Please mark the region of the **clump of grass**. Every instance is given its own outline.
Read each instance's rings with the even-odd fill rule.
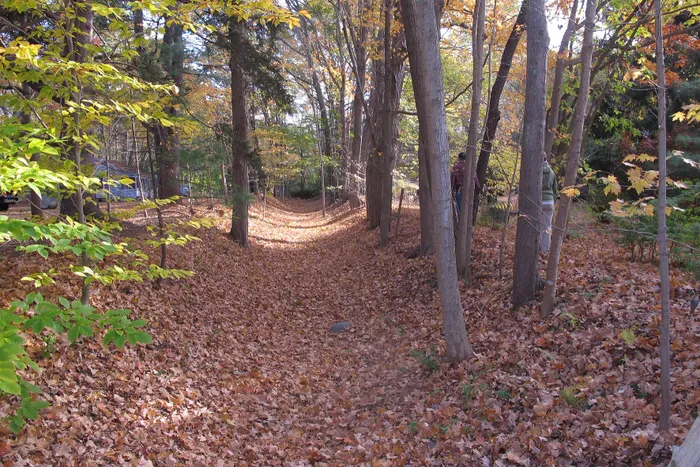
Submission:
[[[438,356],[434,350],[428,352],[421,350],[416,349],[416,350],[411,351],[410,355],[418,360],[425,374],[429,374],[433,373],[439,370],[440,366],[437,360]]]
[[[559,394],[562,399],[568,405],[572,408],[577,410],[585,408],[585,401],[576,394],[577,390],[573,387],[567,387],[560,390]]]

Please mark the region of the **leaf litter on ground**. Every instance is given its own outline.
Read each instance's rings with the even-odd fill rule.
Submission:
[[[404,209],[400,236],[380,251],[376,232],[366,231],[361,212],[334,206],[323,219],[315,202],[270,200],[265,211],[258,203],[251,211],[251,249],[238,248],[227,236],[227,217],[219,216],[218,227],[195,232],[203,241],[169,249],[170,266],[193,270],[196,276],[155,287],[150,283],[126,283],[97,287],[91,300],[101,309],[130,307],[138,318],[147,318],[153,344],[112,352],[91,341],[69,347],[59,341],[58,352],[42,356],[39,342],[35,354],[45,369],[35,380],[52,406],[18,435],[0,432],[0,460],[15,465],[83,464],[88,465],[604,465],[660,465],[669,460],[670,446],[681,443],[700,407],[700,325],[683,307],[697,285],[675,270],[672,303],[672,381],[674,393],[672,428],[666,439],[658,433],[658,277],[653,264],[627,262],[622,250],[595,230],[565,242],[556,315],[542,322],[535,305],[513,312],[510,305],[511,263],[500,280],[497,271],[500,233],[484,226],[476,229],[473,285],[461,287],[467,327],[478,358],[452,367],[443,362],[442,327],[433,258],[405,259],[420,239],[417,209]],[[1,299],[8,302],[30,289],[18,279],[38,266],[26,257],[3,253],[7,284]],[[142,214],[122,234],[144,234]],[[352,320],[352,327],[339,335],[328,332],[332,324]],[[186,206],[169,208],[168,216],[188,217]],[[77,281],[55,294],[79,295]],[[196,207],[196,216],[210,216],[223,211]],[[509,232],[506,257],[512,257],[513,232]],[[3,401],[0,416],[8,415],[11,406]]]

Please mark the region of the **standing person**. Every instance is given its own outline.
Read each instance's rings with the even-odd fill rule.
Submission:
[[[553,217],[555,199],[559,196],[556,176],[545,158],[543,163],[542,176],[542,193],[540,217],[540,233],[539,244],[540,252],[548,255],[551,242],[552,219]]]
[[[462,192],[464,176],[464,169],[466,162],[466,152],[460,152],[457,161],[454,165],[451,172],[451,179],[452,193],[456,203],[457,215],[459,219],[461,208]],[[480,188],[480,184],[475,173],[474,180],[474,187],[475,197]],[[474,214],[474,221],[476,217],[476,208]]]
[[[464,176],[464,169],[466,162],[466,152],[459,152],[458,159],[453,166],[450,175],[453,199],[455,199],[458,219],[461,209],[461,203],[462,191]]]

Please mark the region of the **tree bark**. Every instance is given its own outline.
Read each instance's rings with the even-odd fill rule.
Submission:
[[[43,211],[41,207],[41,195],[31,190],[30,190],[29,194],[30,210],[32,216],[43,216]],[[24,125],[29,125],[31,122],[31,114],[29,111],[23,110],[20,116],[20,123]],[[31,89],[24,83],[22,92],[26,95],[31,93]],[[39,154],[33,154],[31,158],[32,161],[37,162],[40,160]]]
[[[366,64],[366,51],[365,44],[367,40],[368,30],[362,21],[359,39],[354,45],[355,55],[355,61],[357,70],[356,83],[353,101],[353,127],[352,150],[351,160],[349,165],[350,191],[359,195],[360,191],[359,176],[359,169],[361,162],[361,155],[363,135],[363,106],[365,82]],[[359,0],[359,6],[360,16],[362,16],[364,9],[364,0]]]
[[[75,29],[74,36],[68,39],[67,52],[70,58],[79,63],[84,63],[88,58],[89,53],[85,45],[91,42],[93,30],[93,12],[88,2],[83,6],[72,5],[76,10],[75,24],[71,27]],[[97,203],[85,199],[85,193],[80,189],[60,201],[60,214],[64,216],[77,217],[81,223],[84,223],[85,217],[90,215],[101,216],[101,211]],[[82,170],[82,162],[86,160],[89,151],[76,141],[73,145],[71,157],[78,166],[78,170]],[[77,93],[74,93],[73,100],[77,102],[81,99],[84,91],[81,86]],[[82,137],[83,129],[76,128],[78,135]],[[75,117],[79,119],[79,112],[75,112]],[[76,121],[76,126],[80,125]]]
[[[669,467],[697,467],[700,463],[700,417],[698,417],[693,424],[684,441],[680,447],[672,447],[673,452],[671,462],[669,463]]]
[[[544,139],[546,112],[546,77],[548,44],[549,40],[544,0],[528,0],[526,20],[528,34],[527,43],[526,98],[525,96],[523,154],[520,175],[519,202],[520,213],[517,224],[513,285],[513,305],[517,308],[535,298],[538,254],[539,220],[541,204],[542,166],[544,151]]]
[[[669,257],[666,218],[667,199],[666,188],[667,169],[666,156],[667,152],[666,101],[666,91],[663,37],[663,20],[661,8],[661,0],[654,0],[655,13],[656,57],[656,67],[658,83],[657,89],[658,97],[658,123],[659,127],[658,140],[658,151],[659,179],[657,213],[658,223],[658,237],[661,305],[660,345],[661,387],[661,402],[659,427],[661,431],[668,431],[670,427],[671,405],[670,356],[670,294]]]
[[[374,137],[367,160],[366,173],[366,209],[368,225],[368,229],[374,229],[380,225],[381,209],[381,176],[382,168],[380,152],[384,140],[382,118],[383,113],[380,109],[384,107],[384,79],[385,71],[383,60],[373,60],[372,65],[372,91],[370,97],[370,108],[372,112],[370,119],[371,131]]]
[[[559,122],[561,101],[563,92],[563,81],[564,71],[566,67],[566,61],[569,57],[565,55],[568,49],[576,24],[576,15],[578,8],[578,0],[573,0],[572,8],[569,17],[567,27],[564,33],[558,52],[553,83],[551,99],[545,136],[545,152],[551,159],[551,154],[556,134],[557,127]]]
[[[585,120],[590,88],[590,81],[593,46],[593,35],[595,26],[596,0],[587,0],[585,27],[582,49],[582,67],[577,101],[572,120],[572,137],[567,154],[564,190],[572,188],[576,185]],[[563,193],[562,199],[557,210],[552,235],[552,243],[548,259],[545,290],[541,310],[541,317],[546,317],[553,311],[556,294],[556,288],[561,250],[565,234],[572,198],[571,194]]]
[[[388,244],[391,220],[393,179],[392,174],[395,157],[393,135],[393,121],[396,117],[391,111],[392,96],[394,92],[394,77],[392,64],[393,60],[391,27],[393,11],[393,0],[384,0],[385,31],[384,36],[384,64],[385,68],[384,79],[383,127],[382,164],[382,185],[380,223],[380,239],[379,246],[384,247]]]
[[[474,355],[467,335],[457,280],[454,245],[447,131],[442,70],[439,46],[439,35],[434,3],[429,0],[401,0],[411,72],[418,116],[420,126],[424,127],[426,155],[429,161],[432,178],[434,208],[435,252],[440,300],[443,316],[443,324],[446,343],[446,356],[449,361],[458,361],[468,359]]]
[[[476,171],[480,187],[475,199],[475,205],[478,205],[479,199],[479,195],[485,186],[487,170],[490,158],[493,143],[501,116],[499,108],[500,100],[503,90],[507,81],[512,64],[513,58],[523,32],[527,6],[527,0],[524,0],[502,54],[500,63],[498,73],[491,90],[483,138]]]
[[[434,219],[433,212],[432,191],[429,162],[427,159],[426,148],[426,143],[427,135],[424,134],[426,128],[421,129],[419,125],[419,146],[418,150],[419,168],[419,198],[420,212],[421,240],[419,248],[411,257],[422,256],[432,251],[434,234]]]
[[[154,147],[159,176],[159,198],[167,198],[180,195],[178,155],[178,138],[174,128],[156,124],[151,129],[154,135]],[[183,28],[174,21],[168,26],[166,24],[160,56],[161,64],[179,90],[183,89],[184,78],[183,74],[184,60]],[[178,112],[175,106],[170,106],[167,110],[169,116],[173,118],[177,117]]]
[[[232,223],[230,234],[234,241],[244,247],[249,246],[248,235],[249,184],[248,165],[250,151],[248,137],[248,111],[246,94],[248,86],[247,79],[243,71],[243,63],[244,59],[241,55],[244,49],[243,45],[245,40],[246,28],[245,22],[233,17],[229,21],[229,42],[230,50],[229,65],[231,76],[231,104],[233,132],[232,150],[233,154],[232,173],[232,188],[233,208]]]
[[[485,0],[477,0],[472,29],[473,80],[471,109],[466,152],[466,163],[464,168],[462,194],[461,203],[463,207],[460,214],[456,246],[457,275],[469,283],[471,272],[471,258],[473,231],[473,224],[472,220],[474,213],[473,207],[475,169],[477,153],[477,145],[483,73],[483,60],[485,13]]]
[[[312,83],[315,93],[316,99],[318,104],[321,121],[321,127],[323,135],[323,154],[330,158],[332,155],[332,142],[329,118],[325,99],[318,74],[316,70],[313,58],[311,54],[311,45],[308,32],[307,20],[302,15],[301,20],[301,31],[303,39],[304,50],[306,61],[312,76]]]

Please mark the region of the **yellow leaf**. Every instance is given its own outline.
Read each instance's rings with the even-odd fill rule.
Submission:
[[[606,185],[604,189],[604,194],[606,195],[610,194],[619,195],[621,192],[621,188],[618,182],[616,177],[613,175],[609,175],[602,180]]]
[[[684,112],[680,111],[672,115],[672,120],[681,122],[685,121],[686,117]]]
[[[574,187],[568,187],[560,191],[562,194],[570,198],[581,195],[580,194],[580,190],[578,188]]]

